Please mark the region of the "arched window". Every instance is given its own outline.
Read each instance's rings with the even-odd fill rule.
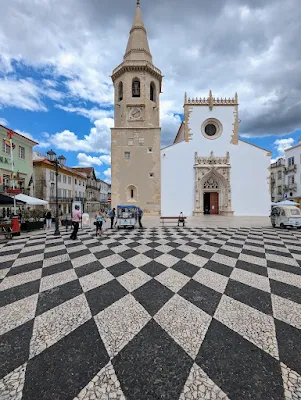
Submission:
[[[129,185],[127,188],[127,201],[130,202],[136,202],[137,200],[137,190],[136,186],[132,185]]]
[[[156,87],[154,82],[151,82],[150,87],[150,100],[155,102],[156,100]]]
[[[132,97],[140,97],[140,80],[137,78],[136,77],[133,81],[132,86]]]
[[[118,86],[118,101],[122,101],[123,99],[123,82],[120,82]]]

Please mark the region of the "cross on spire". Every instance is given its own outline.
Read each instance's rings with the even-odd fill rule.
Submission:
[[[140,0],[137,0],[137,8],[139,6],[140,8]]]

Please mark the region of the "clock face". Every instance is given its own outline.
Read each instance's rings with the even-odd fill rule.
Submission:
[[[141,108],[135,107],[137,108],[132,108],[130,112],[130,117],[133,119],[137,119],[141,117],[142,111],[141,113]]]

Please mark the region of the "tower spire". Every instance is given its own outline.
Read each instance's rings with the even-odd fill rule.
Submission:
[[[152,57],[150,52],[146,30],[144,26],[140,4],[140,0],[136,0],[136,9],[134,18],[126,50],[124,57],[124,60],[135,60],[135,61],[139,60],[152,62]]]

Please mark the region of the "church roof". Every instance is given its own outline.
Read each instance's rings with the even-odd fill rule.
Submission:
[[[137,60],[148,61],[152,63],[152,56],[150,52],[146,30],[144,26],[140,4],[140,0],[137,0],[136,10],[126,50],[124,57],[124,61],[131,60]]]

